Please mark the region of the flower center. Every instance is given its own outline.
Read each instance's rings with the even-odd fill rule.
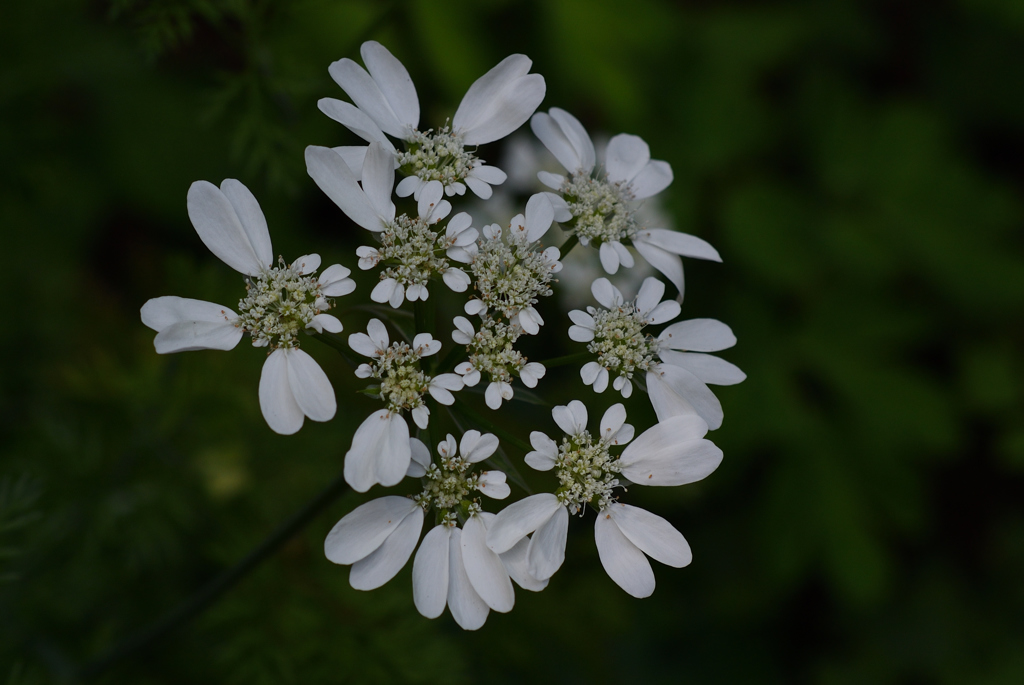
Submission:
[[[425,511],[432,507],[438,510],[450,510],[461,506],[465,502],[470,505],[476,500],[469,495],[478,490],[478,475],[474,473],[467,473],[473,465],[457,455],[441,456],[440,464],[431,464],[424,477],[426,481],[422,492],[414,498]]]
[[[513,373],[517,374],[527,361],[520,351],[513,349],[514,344],[522,334],[522,330],[517,326],[510,325],[487,317],[482,320],[480,328],[468,346],[470,354],[469,363],[482,374],[487,374],[492,382],[512,382]]]
[[[634,197],[628,185],[624,186],[593,178],[588,174],[577,173],[566,179],[562,186],[561,191],[573,217],[575,231],[582,244],[587,245],[592,241],[599,245],[604,242],[619,241],[635,237],[638,226],[633,210],[628,204]]]
[[[381,272],[380,279],[392,278],[406,286],[417,285],[425,285],[433,274],[443,274],[450,266],[445,254],[446,250],[450,245],[443,232],[435,232],[427,222],[420,218],[400,215],[379,234],[380,245],[376,262],[384,261],[387,266]]]
[[[487,307],[496,309],[507,319],[511,319],[521,311],[535,304],[540,296],[550,296],[552,292],[550,287],[556,262],[552,263],[544,253],[536,250],[522,238],[511,236],[508,242],[503,239],[504,229],[491,236],[479,241],[479,251],[470,265],[479,294],[479,298]]]
[[[413,131],[406,145],[408,150],[398,153],[399,170],[406,176],[416,176],[425,182],[435,180],[440,181],[445,187],[464,180],[476,164],[477,157],[464,149],[461,135],[451,132],[450,126],[446,125],[435,132],[431,129],[425,132]]]
[[[303,274],[279,258],[279,266],[268,269],[254,277],[247,277],[246,296],[239,301],[239,325],[252,336],[252,344],[258,347],[293,348],[298,346],[297,334],[320,312],[330,308],[330,304],[324,299],[316,276]]]
[[[658,350],[658,342],[656,338],[642,332],[647,324],[645,319],[636,309],[634,303],[626,303],[613,310],[600,309],[591,312],[595,322],[595,337],[588,345],[588,350],[598,355],[598,363],[612,373],[630,379],[636,370],[646,371],[655,361],[654,356]]]
[[[603,440],[595,443],[587,430],[576,435],[565,437],[559,447],[559,454],[556,460],[557,475],[560,485],[555,493],[561,503],[576,515],[585,504],[590,503],[600,510],[610,505],[613,500],[612,491],[620,483],[616,477],[620,470],[617,464],[617,458],[609,454],[608,445]]]
[[[371,377],[381,380],[379,392],[380,397],[387,405],[388,410],[394,412],[414,409],[423,404],[422,396],[428,391],[431,378],[420,369],[420,358],[406,342],[395,342],[380,355],[375,360],[371,365]]]

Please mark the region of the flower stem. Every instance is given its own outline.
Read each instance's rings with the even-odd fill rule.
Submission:
[[[589,352],[581,352],[554,358],[540,362],[547,369],[579,362],[584,362],[592,359],[594,355]]]
[[[574,232],[559,248],[560,255],[559,260],[564,259],[574,248],[579,242],[579,237]]]
[[[147,650],[168,634],[199,616],[229,590],[276,552],[307,525],[331,503],[348,490],[343,474],[339,476],[232,568],[226,570],[203,587],[190,598],[149,628],[129,638],[84,666],[78,674],[83,681],[97,677],[124,659]]]

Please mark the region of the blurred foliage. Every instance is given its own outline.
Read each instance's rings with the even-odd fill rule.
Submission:
[[[0,436],[0,677],[7,685],[73,681],[77,669],[164,614],[245,554],[338,473],[355,423],[370,410],[342,360],[326,346],[307,346],[328,371],[345,412],[288,438],[272,435],[259,414],[256,388],[262,352],[248,348],[158,358],[137,313],[146,298],[171,293],[230,303],[239,282],[195,240],[183,201],[191,180],[239,177],[261,198],[278,252],[291,256],[317,249],[326,259],[350,264],[358,235],[305,176],[301,152],[307,144],[353,144],[355,139],[316,110],[316,99],[341,96],[326,68],[371,36],[384,42],[409,66],[431,125],[450,115],[468,84],[507,53],[526,52],[549,83],[544,107],[565,106],[594,131],[637,133],[676,171],[668,203],[677,227],[712,241],[726,264],[689,263],[685,317],[719,317],[735,329],[741,343],[726,355],[750,375],[745,384],[720,391],[728,420],[712,437],[727,454],[718,473],[692,487],[629,494],[673,520],[694,546],[695,562],[684,571],[657,568],[659,587],[650,601],[632,601],[604,575],[586,521],[573,521],[566,565],[542,595],[519,592],[515,610],[466,635],[447,617],[428,622],[412,606],[409,568],[378,592],[358,593],[320,551],[330,525],[364,498],[348,494],[197,620],[105,673],[104,683],[566,682],[1024,683],[1024,233],[1024,10],[1017,0],[691,2],[586,0],[486,1],[43,0],[0,7],[0,217],[10,258],[1,272],[16,315],[0,318]],[[598,401],[568,367],[542,382],[547,391]],[[543,408],[519,403],[508,431],[548,421]],[[345,328],[361,327],[368,314],[348,312]]]

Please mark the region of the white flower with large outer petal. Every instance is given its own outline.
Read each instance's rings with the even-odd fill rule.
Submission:
[[[328,299],[349,294],[356,288],[348,269],[335,263],[316,277],[312,276],[322,263],[318,254],[303,255],[290,264],[273,267],[273,249],[265,218],[255,197],[240,181],[226,178],[219,188],[207,181],[196,181],[189,189],[187,199],[189,217],[203,243],[221,260],[247,277],[247,295],[238,304],[239,314],[227,307],[199,300],[170,296],[152,298],[141,307],[142,323],[158,332],[153,342],[158,354],[206,349],[227,350],[234,348],[245,333],[251,334],[253,346],[272,348],[264,364],[259,385],[260,408],[271,429],[284,435],[299,431],[306,417],[316,421],[329,421],[336,412],[336,398],[327,376],[310,356],[298,348],[299,331],[340,333],[343,324],[327,311],[333,306]],[[280,297],[282,289],[289,297]]]
[[[611,491],[622,486],[619,477],[640,485],[669,486],[688,484],[704,478],[716,469],[722,458],[721,450],[705,438],[707,424],[696,415],[678,416],[659,423],[633,440],[633,427],[625,423],[626,413],[621,403],[610,407],[602,418],[600,432],[596,438],[587,431],[588,412],[582,402],[574,400],[567,405],[553,408],[552,417],[567,436],[560,444],[538,430],[530,435],[534,450],[525,457],[529,466],[542,471],[555,470],[560,485],[557,494],[543,493],[524,498],[502,510],[488,530],[487,545],[497,553],[505,553],[525,536],[532,534],[526,552],[527,571],[534,578],[549,579],[564,561],[568,514],[582,512],[587,504],[596,505],[600,517],[607,511],[621,506]],[[624,546],[615,544],[609,543],[605,567],[618,583],[624,575],[615,564],[626,564],[628,568],[639,567],[635,559],[615,560],[615,552]],[[615,536],[605,530],[606,524],[598,522],[599,545]],[[623,585],[631,593],[641,592],[648,585],[641,583],[635,587]],[[611,448],[628,444],[618,457],[610,454]],[[662,558],[641,546],[649,555]],[[642,541],[641,532],[632,542]],[[653,591],[653,574],[649,587]]]
[[[681,256],[717,261],[721,261],[718,252],[704,240],[683,233],[641,225],[636,202],[656,195],[666,188],[674,178],[668,162],[650,159],[649,147],[640,137],[621,133],[609,141],[605,156],[605,169],[594,174],[597,157],[591,137],[577,119],[564,110],[553,108],[547,113],[537,112],[531,119],[531,127],[535,134],[566,170],[568,177],[541,170],[537,177],[561,197],[571,217],[569,225],[584,246],[592,244],[599,248],[602,265],[607,273],[615,274],[620,266],[631,268],[635,261],[625,245],[630,243],[650,265],[664,274],[683,293],[684,283]]]
[[[386,48],[373,40],[362,44],[361,53],[366,69],[347,58],[334,62],[328,70],[354,104],[326,97],[317,103],[321,111],[370,143],[377,143],[396,153],[396,164],[406,176],[397,189],[399,196],[413,195],[418,199],[426,183],[440,180],[447,195],[464,194],[467,187],[484,200],[491,196],[491,186],[503,183],[507,175],[496,167],[488,166],[468,149],[503,138],[525,123],[543,99],[546,87],[542,75],[528,73],[533,63],[525,55],[511,55],[474,82],[465,95],[449,126],[422,132],[418,129],[420,110],[417,93],[407,70]],[[343,147],[337,149],[359,178],[366,164],[358,148]],[[403,152],[396,149],[389,136],[402,140],[407,150]]]
[[[581,369],[582,381],[602,393],[610,384],[626,398],[631,394],[634,374],[645,372],[649,394],[659,420],[684,413],[697,413],[714,429],[720,427],[723,417],[721,404],[706,384],[729,385],[741,382],[747,377],[737,366],[704,352],[724,350],[737,342],[728,326],[712,319],[694,319],[669,325],[656,337],[644,332],[645,327],[668,322],[680,314],[680,305],[674,300],[661,301],[665,287],[655,278],[646,278],[634,300],[625,301],[620,291],[604,278],[593,281],[592,292],[602,309],[588,307],[587,311],[573,310],[568,313],[573,324],[569,329],[569,337],[574,341],[586,343],[589,351],[597,355],[596,361],[587,362]]]

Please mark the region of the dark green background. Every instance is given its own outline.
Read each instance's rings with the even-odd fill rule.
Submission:
[[[692,543],[695,562],[683,571],[656,565],[658,587],[651,600],[631,600],[608,579],[598,562],[589,519],[572,522],[567,563],[541,595],[520,591],[512,614],[492,614],[482,631],[464,634],[448,616],[428,622],[412,606],[409,568],[381,590],[360,594],[347,585],[347,571],[324,560],[321,543],[332,523],[366,497],[344,496],[203,615],[147,650],[119,661],[100,683],[560,682],[815,683],[1024,683],[1024,232],[1024,4],[1016,0],[733,2],[422,0],[403,2],[33,1],[0,5],[0,214],[4,242],[0,486],[0,684],[72,681],[77,669],[168,611],[252,548],[338,474],[354,425],[373,409],[340,359],[326,346],[306,345],[332,376],[342,409],[331,424],[307,424],[294,438],[272,435],[259,413],[256,389],[263,352],[252,348],[157,357],[137,310],[151,296],[176,294],[232,304],[240,279],[202,247],[185,214],[185,193],[192,180],[237,177],[255,191],[268,217],[276,251],[290,257],[312,251],[354,267],[353,247],[362,237],[305,175],[301,152],[307,144],[356,144],[356,139],[316,110],[318,97],[343,97],[326,68],[371,36],[384,42],[408,67],[420,92],[426,126],[441,123],[477,76],[510,52],[526,52],[549,83],[544,107],[565,106],[594,131],[639,133],[676,172],[666,200],[678,228],[710,240],[725,257],[722,265],[688,262],[684,318],[709,315],[731,324],[741,342],[725,355],[750,374],[745,384],[720,390],[727,420],[712,437],[726,452],[722,468],[697,486],[629,493],[629,500],[669,517]],[[569,367],[545,379],[554,399],[595,398]],[[517,417],[547,428],[544,411],[520,406]],[[347,332],[365,324],[365,316],[345,319]],[[550,328],[571,352],[562,324]]]

